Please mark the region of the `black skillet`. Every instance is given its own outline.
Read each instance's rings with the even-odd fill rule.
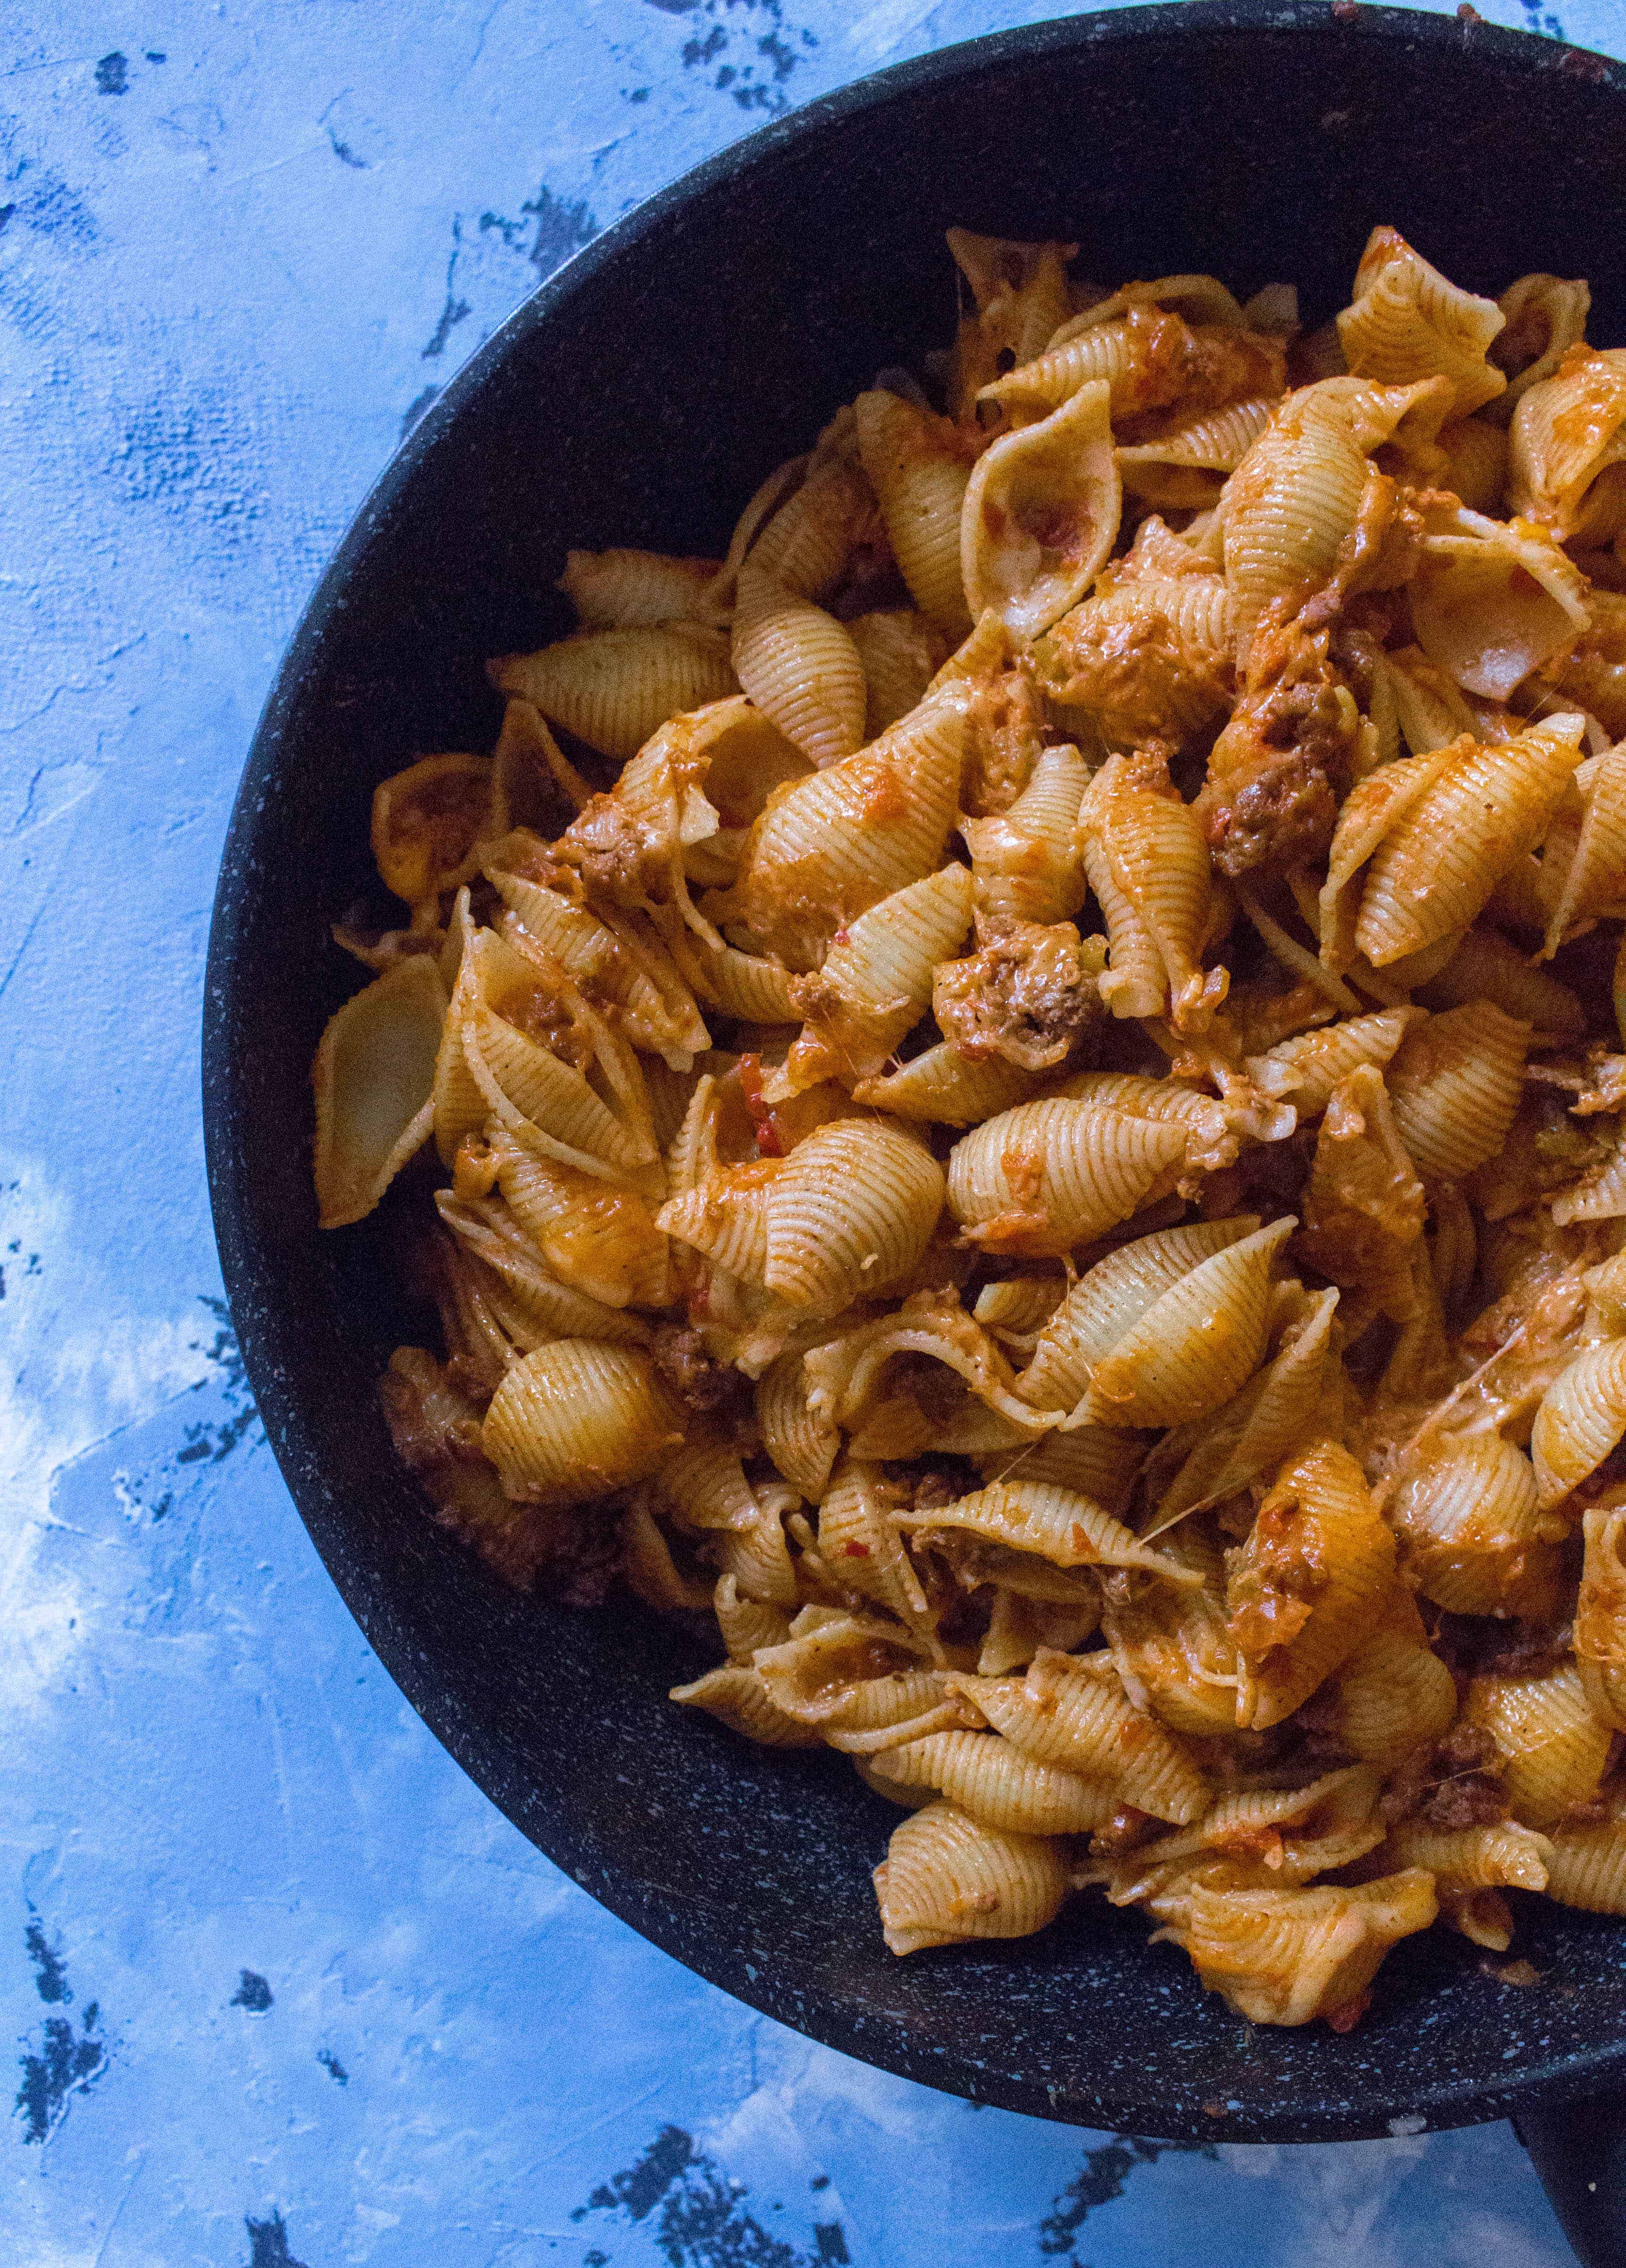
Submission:
[[[1530,269],[1591,277],[1595,341],[1626,342],[1626,70],[1547,40],[1390,8],[1204,0],[1089,17],[994,36],[883,73],[765,129],[638,209],[535,294],[450,386],[388,468],[326,574],[281,668],[238,795],[215,907],[203,1050],[213,1209],[232,1309],[262,1417],[300,1513],[346,1602],[408,1698],[481,1786],[556,1863],[639,1932],[728,1992],[827,2043],[935,2087],[1043,2117],[1164,2138],[1290,2141],[1378,2136],[1514,2115],[1583,2260],[1626,2264],[1626,1925],[1526,1901],[1519,1942],[1541,1982],[1518,1991],[1482,1972],[1473,1949],[1438,1931],[1395,1952],[1356,2032],[1246,2027],[1135,1918],[1082,1905],[1037,1940],[895,1962],[882,1948],[868,1877],[895,1815],[839,1762],[754,1749],[662,1697],[706,1657],[647,1615],[558,1609],[514,1596],[432,1524],[380,1423],[374,1382],[392,1345],[423,1325],[388,1289],[370,1230],[319,1235],[309,1184],[309,1061],[325,1018],[358,980],[328,927],[367,884],[370,792],[415,751],[490,746],[499,718],[481,658],[535,644],[567,626],[551,586],[571,543],[719,550],[743,497],[884,364],[913,361],[948,335],[954,306],[943,228],[1079,240],[1082,269],[1103,278],[1208,269],[1242,291],[1293,278],[1312,322],[1338,307],[1371,223],[1391,221],[1464,285],[1491,291]]]

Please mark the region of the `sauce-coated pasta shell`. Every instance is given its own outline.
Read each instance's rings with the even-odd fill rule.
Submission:
[[[949,1165],[948,1201],[966,1241],[994,1250],[1039,1255],[1061,1253],[1116,1225],[1172,1186],[1186,1157],[1186,1130],[1177,1123],[1158,1123],[1086,1103],[1055,1100],[1021,1104],[978,1127],[956,1145]]]
[[[757,1648],[782,1645],[789,1639],[789,1618],[784,1609],[765,1602],[748,1599],[741,1593],[736,1578],[727,1574],[719,1577],[712,1602],[721,1633],[731,1661],[748,1664]]]
[[[821,1127],[799,1144],[767,1189],[765,1288],[792,1305],[837,1312],[856,1296],[893,1285],[914,1266],[928,1243],[943,1202],[943,1173],[923,1145],[904,1130],[880,1121],[853,1119]]]
[[[931,1003],[936,966],[952,956],[971,925],[973,887],[970,870],[954,863],[891,895],[839,933],[817,975],[792,982],[791,997],[807,1019],[801,1036],[791,1050],[780,1083],[764,1086],[770,1101],[832,1076],[849,1085],[875,1075]]]
[[[1591,302],[1590,288],[1583,279],[1567,280],[1541,271],[1520,276],[1500,295],[1497,303],[1505,319],[1505,328],[1493,344],[1492,360],[1510,376],[1506,391],[1496,400],[1490,414],[1504,423],[1528,388],[1554,375],[1572,346],[1583,341]]]
[[[1291,1216],[1256,1230],[1201,1263],[1176,1281],[1091,1366],[1090,1384],[1077,1412],[1081,1419],[1114,1425],[1153,1426],[1187,1422],[1218,1408],[1240,1388],[1263,1357],[1268,1328],[1274,1262],[1297,1223]]]
[[[1583,1516],[1584,1562],[1574,1624],[1574,1648],[1588,1703],[1600,1719],[1618,1732],[1626,1732],[1626,1507],[1615,1505],[1591,1506]]]
[[[1324,1111],[1338,1085],[1359,1066],[1371,1064],[1380,1070],[1392,1060],[1412,1026],[1421,1021],[1421,1011],[1401,1006],[1345,1019],[1284,1041],[1261,1056],[1247,1058],[1248,1070],[1258,1079],[1268,1067],[1285,1066],[1292,1074],[1292,1082],[1284,1088],[1302,1126]]]
[[[1585,579],[1548,531],[1526,521],[1510,526],[1464,508],[1424,538],[1423,556],[1408,587],[1412,622],[1419,645],[1438,668],[1467,692],[1487,700],[1504,701],[1532,672],[1571,644],[1589,626]]]
[[[660,624],[580,633],[532,654],[505,656],[487,666],[497,690],[520,696],[605,757],[630,759],[668,719],[738,690],[724,634],[698,623],[669,622]]]
[[[1044,1928],[1058,1913],[1066,1893],[1066,1874],[1057,1845],[1041,1837],[996,1831],[948,1802],[934,1801],[905,1820],[892,1831],[887,1860],[874,1871],[876,1894],[886,1945],[896,1955],[974,1940],[1023,1937]]]
[[[649,1329],[640,1318],[597,1300],[553,1277],[516,1217],[501,1200],[489,1197],[465,1204],[446,1189],[437,1192],[436,1204],[442,1221],[468,1252],[499,1276],[531,1322],[534,1344],[551,1336],[597,1339],[623,1344],[643,1344]]]
[[[972,618],[991,608],[1016,633],[1030,639],[1047,629],[1080,599],[1109,555],[1117,534],[1122,497],[1108,412],[1109,388],[1099,382],[1085,385],[1044,420],[995,441],[979,460],[965,493],[962,521],[962,574]]]
[[[1298,1248],[1308,1263],[1344,1287],[1363,1292],[1390,1318],[1404,1322],[1415,1309],[1413,1264],[1426,1217],[1423,1189],[1397,1128],[1380,1071],[1371,1064],[1363,1064],[1349,1074],[1334,1091],[1322,1119],[1304,1203],[1305,1228]]]
[[[1626,1913],[1626,1822],[1617,1792],[1608,1800],[1608,1817],[1594,1822],[1557,1825],[1552,1831],[1547,1859],[1547,1894],[1560,1903],[1585,1911],[1614,1914]]]
[[[732,665],[741,685],[777,728],[821,769],[851,755],[862,742],[867,700],[867,684],[862,660],[845,626],[811,600],[788,592],[752,572],[750,559],[742,572],[733,632]]]
[[[322,1227],[335,1228],[357,1221],[373,1210],[393,1178],[429,1138],[432,1122],[432,1093],[447,998],[432,956],[406,957],[344,1005],[329,1021],[313,1067],[316,1122],[314,1177]]]
[[[1228,971],[1202,969],[1199,958],[1209,917],[1210,868],[1208,847],[1197,814],[1142,760],[1112,755],[1097,774],[1080,806],[1077,826],[1085,871],[1108,924],[1110,967],[1100,981],[1101,998],[1117,1018],[1170,1016],[1178,1032],[1204,1030],[1228,990]]]
[[[876,494],[898,570],[919,608],[944,636],[957,644],[972,626],[962,580],[960,537],[962,510],[972,467],[964,435],[953,424],[888,391],[876,390],[860,394],[855,404],[858,441],[865,472]]]
[[[961,830],[971,854],[978,909],[1046,925],[1070,919],[1081,908],[1088,891],[1075,837],[1075,826],[1090,772],[1077,747],[1063,744],[1041,748],[1027,786],[1006,812],[979,820],[962,820]]]
[[[1416,1819],[1403,1822],[1393,1830],[1384,1853],[1399,1866],[1421,1867],[1434,1874],[1439,1894],[1455,1896],[1486,1889],[1513,1887],[1538,1892],[1547,1888],[1551,1847],[1546,1837],[1511,1821],[1452,1830],[1435,1829]]]
[[[1615,467],[1626,459],[1626,350],[1595,350],[1578,345],[1568,352],[1553,375],[1530,387],[1517,407],[1511,424],[1509,497],[1513,512],[1551,528],[1557,539],[1608,542],[1626,521]]]
[[[1034,1406],[1073,1406],[1087,1395],[1096,1367],[1186,1274],[1260,1228],[1257,1217],[1245,1215],[1157,1232],[1121,1246],[1085,1273],[1044,1327],[1018,1390]]]
[[[976,1396],[1026,1432],[1056,1423],[1063,1412],[1036,1410],[1015,1395],[1010,1367],[996,1343],[961,1307],[956,1292],[930,1289],[911,1295],[893,1314],[877,1317],[813,1350],[805,1359],[813,1406],[848,1430],[855,1429],[886,1366],[900,1354],[940,1362],[957,1375]]]
[[[871,612],[848,621],[846,628],[864,669],[867,688],[863,740],[871,741],[914,709],[924,697],[944,658],[944,641],[922,615],[908,608]],[[957,576],[957,530],[956,537],[956,572]]]
[[[1507,319],[1496,302],[1477,297],[1452,284],[1388,226],[1373,230],[1357,269],[1353,303],[1336,318],[1341,342],[1349,371],[1391,386],[1442,375],[1452,383],[1454,415],[1467,416],[1504,392],[1507,378],[1488,360],[1488,352]]]
[[[972,1059],[950,1042],[941,1042],[887,1075],[865,1079],[854,1086],[854,1099],[908,1121],[966,1127],[1007,1110],[1031,1095],[1043,1082],[1043,1074],[1027,1071],[997,1057]]]
[[[990,1726],[1024,1755],[1105,1783],[1122,1802],[1176,1824],[1199,1818],[1211,1800],[1211,1792],[1195,1762],[1179,1741],[1127,1698],[1107,1656],[1093,1658],[1106,1664],[1105,1675],[1096,1673],[1066,1653],[1045,1650],[1021,1680],[960,1676],[953,1682]]]
[[[1138,1594],[1107,1599],[1101,1624],[1127,1690],[1134,1700],[1176,1731],[1199,1735],[1220,1735],[1235,1732],[1238,1690],[1245,1679],[1243,1661],[1228,1628],[1223,1602],[1223,1570],[1217,1545],[1194,1522],[1167,1534],[1159,1545],[1168,1562],[1182,1568],[1194,1580],[1178,1589],[1167,1584],[1144,1587]]]
[[[512,1367],[493,1397],[482,1427],[481,1447],[497,1469],[506,1492],[517,1500],[545,1504],[589,1501],[650,1474],[683,1438],[677,1415],[654,1378],[647,1359],[635,1350],[583,1341],[561,1340],[536,1350]]]
[[[1556,1505],[1593,1473],[1626,1435],[1626,1338],[1612,1338],[1578,1355],[1548,1388],[1537,1411],[1531,1437],[1531,1451],[1543,1509]]]
[[[1037,1762],[995,1734],[962,1730],[942,1731],[883,1751],[877,1760],[880,1771],[900,1785],[928,1786],[985,1825],[1009,1833],[1044,1835],[1082,1833],[1105,1823],[1118,1805],[1111,1788],[1054,1764]]]
[[[1238,2013],[1253,2021],[1297,2026],[1323,2015],[1341,2027],[1359,2013],[1378,1968],[1393,1943],[1430,1925],[1438,1909],[1429,1873],[1415,1867],[1356,1886],[1258,1889],[1198,1881],[1172,1905],[1164,1933],[1186,1952],[1206,1988],[1218,1992]]]
[[[1447,460],[1444,486],[1473,512],[1493,512],[1501,502],[1508,472],[1509,442],[1504,425],[1481,415],[1451,423],[1440,430],[1439,443]],[[1493,407],[1499,413],[1506,398],[1503,395]]]
[[[1402,1482],[1389,1514],[1400,1537],[1407,1578],[1423,1595],[1452,1613],[1541,1618],[1557,1610],[1562,1538],[1539,1508],[1537,1475],[1523,1452],[1497,1434],[1447,1439],[1426,1452],[1422,1469]]]
[[[1285,1788],[1248,1787],[1221,1794],[1192,1826],[1140,1846],[1119,1870],[1108,1895],[1113,1904],[1130,1903],[1166,1893],[1179,1897],[1181,1878],[1169,1871],[1180,1861],[1208,1855],[1241,1864],[1263,1860],[1275,1883],[1297,1885],[1333,1867],[1348,1865],[1383,1841],[1384,1823],[1374,1813],[1381,1780],[1377,1771],[1359,1766],[1338,1770],[1304,1785]]]
[[[1155,1121],[1182,1125],[1186,1134],[1186,1167],[1192,1174],[1218,1171],[1236,1162],[1239,1145],[1228,1105],[1170,1079],[1153,1079],[1124,1073],[1083,1072],[1068,1079],[1059,1091],[1061,1097]]]
[[[1365,1762],[1390,1771],[1418,1749],[1438,1741],[1450,1729],[1457,1712],[1457,1690],[1449,1668],[1428,1646],[1410,1606],[1407,1609],[1408,1627],[1378,1629],[1353,1651],[1339,1674],[1332,1692],[1331,1721],[1336,1735],[1351,1752]],[[1423,1859],[1407,1858],[1403,1864],[1426,1864]]]
[[[817,1728],[785,1715],[768,1697],[758,1672],[747,1664],[733,1664],[714,1669],[695,1682],[669,1690],[669,1700],[702,1710],[736,1732],[761,1744],[772,1747],[803,1748],[820,1746],[822,1737]]]
[[[1121,1519],[1146,1451],[1141,1440],[1130,1432],[1086,1425],[1066,1433],[1050,1433],[1036,1440],[1020,1437],[1003,1447],[970,1452],[987,1482],[994,1483],[1014,1479],[1034,1484],[1050,1484],[1087,1497]]]
[[[1626,746],[1624,742],[1581,764],[1574,777],[1584,804],[1583,821],[1564,867],[1547,927],[1542,958],[1550,958],[1561,943],[1605,913],[1620,914],[1626,907]]]
[[[1197,1587],[1202,1578],[1163,1555],[1148,1550],[1129,1530],[1090,1499],[1050,1482],[1030,1482],[1018,1478],[997,1482],[950,1505],[898,1513],[898,1525],[907,1531],[942,1528],[964,1530],[1015,1551],[1032,1553],[1057,1567],[1112,1566],[1145,1570],[1184,1589]]]
[[[1234,696],[1236,632],[1231,593],[1217,568],[1155,516],[1142,522],[1129,553],[1102,572],[1091,594],[1061,620],[1035,646],[1035,661],[1040,682],[1052,701],[1088,713],[1109,744],[1133,747],[1153,736],[1179,742],[1222,722]]]
[[[497,1129],[490,1140],[499,1187],[511,1211],[559,1280],[610,1307],[664,1306],[670,1296],[667,1242],[639,1192],[536,1155]]]
[[[492,766],[490,761],[471,755],[447,754],[428,756],[382,782],[374,792],[370,842],[381,879],[389,890],[412,906],[433,898],[470,879],[472,851],[492,826]]]
[[[765,1449],[780,1473],[809,1502],[817,1503],[824,1493],[840,1443],[839,1429],[809,1406],[808,1378],[802,1351],[791,1351],[779,1358],[765,1372],[756,1388],[755,1406]]]
[[[1531,1029],[1483,999],[1433,1016],[1410,1032],[1388,1068],[1387,1081],[1396,1129],[1424,1182],[1461,1178],[1497,1153],[1507,1139],[1519,1101]]]
[[[1423,1005],[1435,1010],[1460,1006],[1477,999],[1490,1001],[1510,1017],[1530,1025],[1534,1033],[1549,1039],[1578,1040],[1586,1029],[1586,1016],[1576,994],[1541,968],[1532,966],[1526,955],[1496,931],[1478,926],[1469,929],[1439,973],[1416,989]]]
[[[1226,1406],[1164,1440],[1191,1441],[1190,1449],[1143,1532],[1149,1540],[1186,1514],[1223,1501],[1274,1471],[1319,1427],[1325,1396],[1328,1354],[1339,1292],[1333,1289],[1311,1298],[1303,1314],[1289,1325],[1271,1366],[1249,1383]]]
[[[1527,1826],[1544,1830],[1596,1795],[1609,1756],[1613,1730],[1592,1712],[1577,1664],[1568,1661],[1552,1671],[1530,1676],[1477,1676],[1472,1681],[1463,1711],[1464,1721],[1489,1734],[1500,1755],[1504,1784],[1514,1816]]]

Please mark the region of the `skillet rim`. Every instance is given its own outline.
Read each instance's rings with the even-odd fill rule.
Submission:
[[[421,1653],[403,1644],[381,1653],[373,1634],[366,1581],[338,1543],[338,1527],[304,1475],[321,1462],[299,1393],[285,1379],[268,1344],[248,1197],[240,1185],[230,1134],[237,1113],[239,1066],[232,1046],[239,972],[238,932],[260,880],[255,840],[261,810],[277,793],[284,741],[372,541],[473,401],[525,338],[556,319],[586,284],[704,195],[849,120],[942,83],[1105,46],[1219,33],[1327,33],[1330,18],[1349,40],[1473,54],[1526,76],[1566,73],[1619,95],[1626,92],[1626,65],[1521,31],[1362,1],[1347,17],[1325,0],[1157,0],[989,33],[867,74],[744,136],[646,198],[569,259],[517,307],[455,374],[394,453],[359,506],[307,603],[272,681],[233,804],[212,910],[205,976],[202,1064],[206,1164],[214,1226],[231,1317],[261,1419],[295,1508],[336,1587],[403,1697],[475,1783],[550,1859],[621,1920],[707,1982],[788,2027],[864,2062],[950,2094],[1060,2122],[1194,2142],[1348,2140],[1446,2129],[1595,2094],[1626,2070],[1626,2039],[1548,2061],[1519,2063],[1492,2093],[1452,2079],[1394,2100],[1389,2116],[1347,2117],[1320,2103],[1257,2115],[1241,2102],[1211,2106],[1201,2121],[1147,2123],[1134,2102],[1107,2094],[1067,2095],[1036,2080],[992,2074],[968,2053],[945,2066],[938,2051],[913,2047],[905,2028],[880,2034],[845,2002],[789,1977],[771,1978],[757,1948],[724,1947],[701,1929],[702,1952],[654,1887],[586,1859],[568,1822],[548,1822],[551,1849],[488,1786],[463,1753],[478,1744]]]

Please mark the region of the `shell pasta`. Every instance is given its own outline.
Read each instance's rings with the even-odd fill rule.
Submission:
[[[1387,1949],[1438,1922],[1495,1956],[1515,1942],[1521,1896],[1626,1914],[1626,352],[1586,342],[1587,285],[1539,273],[1469,291],[1380,225],[1336,307],[1304,331],[1289,284],[1240,297],[1210,276],[1085,284],[1075,247],[949,232],[961,306],[920,375],[889,368],[762,481],[714,551],[572,550],[559,585],[575,623],[538,651],[491,659],[492,753],[405,751],[373,801],[378,926],[358,907],[333,933],[366,971],[316,1051],[314,1178],[322,1227],[360,1233],[440,1325],[440,1344],[397,1348],[379,1389],[390,1434],[439,1519],[507,1580],[578,1608],[674,1616],[694,1639],[691,1737],[819,1751],[897,1811],[867,1851],[885,1945],[900,1957],[1046,1930],[1072,1900],[1132,1906],[1245,2019],[1349,2029],[1371,2000]]]

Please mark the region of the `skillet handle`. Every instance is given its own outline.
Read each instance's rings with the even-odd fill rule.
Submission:
[[[1561,2226],[1583,2268],[1626,2268],[1626,2095],[1528,2110],[1513,2121],[1514,2132],[1526,2149]]]

